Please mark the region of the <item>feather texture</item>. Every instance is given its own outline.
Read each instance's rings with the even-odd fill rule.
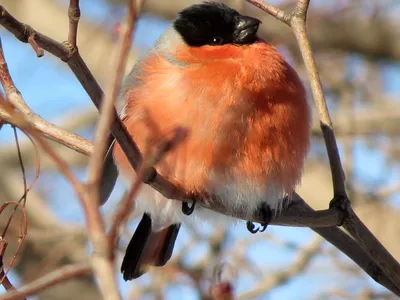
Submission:
[[[124,280],[131,280],[140,277],[150,266],[163,266],[170,259],[177,235],[180,228],[179,224],[172,225],[160,231],[156,232],[152,232],[152,222],[150,214],[144,214],[128,246],[121,266],[121,270]]]
[[[241,16],[237,12],[223,5],[212,3],[202,3],[188,8],[180,13],[172,26],[159,38],[154,49],[136,65],[125,81],[118,104],[121,119],[142,152],[146,152],[177,127],[185,127],[189,132],[189,136],[155,166],[158,172],[187,192],[205,196],[214,195],[224,206],[229,214],[243,213],[249,220],[264,201],[276,212],[281,211],[284,197],[291,194],[300,180],[305,158],[309,147],[311,118],[304,88],[297,74],[274,47],[261,40],[255,41],[259,20]],[[141,276],[148,266],[161,266],[170,259],[180,224],[190,219],[181,212],[181,202],[168,200],[149,186],[143,186],[135,204],[135,210],[144,214],[142,219],[127,249],[121,269],[126,281]],[[114,143],[113,155],[124,180],[131,184],[136,176],[119,144]],[[197,206],[193,215],[200,219],[220,224],[231,224],[234,219]],[[197,30],[195,38],[185,25],[190,23]],[[225,30],[212,30],[221,22]]]
[[[180,40],[176,39],[172,48],[178,50],[168,53],[182,64],[173,63],[158,51],[153,52],[141,62],[140,84],[126,92],[124,112],[126,126],[141,149],[146,149],[148,145],[156,143],[177,126],[187,127],[190,136],[173,152],[168,154],[157,167],[158,172],[189,192],[217,195],[229,211],[243,210],[249,218],[264,200],[274,209],[279,209],[282,204],[281,199],[292,192],[300,180],[305,157],[309,146],[310,113],[304,89],[296,73],[274,47],[262,41],[249,45],[238,46],[234,45],[193,47],[179,46]],[[141,209],[149,212],[169,215],[174,222],[185,220],[180,211],[180,203],[170,204],[166,210],[157,205],[171,202],[161,197],[153,197],[137,204]],[[114,154],[126,178],[134,178],[134,173],[117,143]],[[207,218],[208,213],[200,210],[198,215]]]

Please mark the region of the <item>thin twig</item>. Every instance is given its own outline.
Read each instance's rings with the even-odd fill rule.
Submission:
[[[5,276],[3,281],[2,284],[6,290],[6,291],[11,292],[11,291],[15,291],[15,288],[7,276]],[[0,275],[2,278],[5,275],[3,270],[1,270]],[[21,300],[20,296],[19,299]],[[23,299],[25,299],[24,297]]]
[[[79,0],[70,0],[70,4],[68,9],[69,25],[68,40],[69,44],[72,49],[76,49],[77,45],[77,40],[78,24],[80,16]]]
[[[321,124],[321,126],[330,163],[333,185],[334,194],[342,198],[347,197],[345,189],[344,179],[344,175],[336,140],[331,120],[327,106],[318,72],[307,34],[306,27],[306,11],[302,10],[307,8],[309,1],[303,0],[296,6],[295,14],[292,17],[290,23],[297,40],[304,62],[310,81],[313,98],[319,113]]]
[[[29,26],[19,22],[14,18],[0,5],[0,23],[20,40],[26,43],[31,34],[35,32],[35,40],[39,46],[66,62],[74,73],[91,98],[93,102],[99,109],[103,92],[77,51],[74,52],[70,49],[46,36],[35,31]],[[133,167],[137,171],[141,163],[141,155],[136,145],[131,139],[124,126],[114,113],[115,119],[111,127],[111,131],[118,141]],[[190,200],[190,195],[185,194],[170,182],[155,172],[154,182],[150,185],[166,197],[179,200]],[[336,181],[335,186],[336,192],[341,190],[341,181],[336,179],[342,177],[340,163],[337,170],[331,170]],[[302,10],[305,14],[309,1],[302,1],[298,3],[297,11],[299,17]],[[325,230],[324,237],[329,240],[333,233],[326,230],[340,230],[336,228],[321,228],[321,232]],[[334,135],[329,137],[332,131],[328,131],[325,139],[336,144]],[[268,13],[275,14],[275,17],[279,18],[278,10],[271,10],[272,6],[268,5],[269,9]],[[388,286],[390,281],[386,275],[382,273],[380,278],[388,281]],[[328,144],[327,146],[334,154],[336,149]],[[217,203],[211,203],[210,208],[213,210]],[[333,245],[339,241],[331,237]],[[330,161],[341,161],[335,158],[335,154]],[[225,208],[216,207],[217,212],[224,209]],[[330,118],[325,123],[331,126]],[[352,249],[341,248],[351,253]],[[374,272],[368,274],[375,279]],[[251,3],[256,2],[263,3],[260,1],[251,0]],[[334,211],[330,211],[331,214],[337,216]],[[262,220],[256,217],[254,221]],[[352,258],[357,262],[357,257]],[[371,261],[372,266],[377,266]],[[378,266],[376,270],[381,270]],[[394,292],[399,294],[398,290]],[[300,216],[298,221],[301,222]],[[199,199],[199,202],[204,202]]]
[[[100,194],[100,180],[110,127],[114,118],[115,109],[114,104],[118,95],[125,68],[127,58],[132,42],[132,34],[137,17],[136,1],[132,0],[129,3],[128,13],[126,18],[127,24],[114,54],[114,60],[117,63],[112,63],[112,75],[108,82],[111,82],[106,88],[106,92],[100,108],[100,119],[95,132],[94,147],[94,151],[88,165],[88,178],[87,185],[88,193],[87,204],[90,208],[93,219],[97,221],[92,223],[93,229],[97,232],[96,241],[93,241],[94,249],[92,256],[93,267],[102,284],[105,298],[110,299],[116,299],[120,298],[113,270],[111,258],[112,258],[111,251],[105,232],[105,227],[100,214],[98,206]]]
[[[143,177],[147,172],[147,169],[154,166],[156,164],[164,157],[166,153],[171,151],[180,143],[186,138],[187,134],[186,130],[180,128],[176,128],[173,132],[173,136],[169,139],[164,140],[159,143],[154,151],[150,151],[145,157],[143,164],[137,173],[136,178],[129,191],[118,206],[113,218],[113,222],[110,230],[109,237],[109,241],[112,249],[116,249],[116,245],[118,233],[118,229],[125,223],[129,216],[132,211],[134,203],[135,196],[136,196],[142,183]]]
[[[7,97],[13,105],[17,107],[19,111],[24,112],[25,117],[34,128],[40,132],[42,136],[57,143],[61,144],[79,153],[90,156],[93,150],[93,146],[90,141],[80,136],[69,131],[59,127],[52,123],[45,120],[39,115],[35,113],[26,105],[26,109],[21,109],[22,105],[18,105],[18,100],[20,99],[17,94],[11,93]],[[13,124],[12,116],[2,109],[0,107],[0,119],[1,119],[11,124]]]
[[[103,223],[96,204],[94,204],[86,190],[84,185],[77,179],[65,161],[61,157],[57,155],[44,139],[40,135],[30,124],[26,119],[23,113],[13,110],[9,103],[0,97],[0,106],[18,122],[17,126],[34,137],[37,142],[43,149],[53,160],[56,164],[60,172],[69,180],[77,194],[82,204],[84,210],[90,239],[94,245],[95,253],[93,256],[92,265],[95,272],[98,276],[102,285],[105,298],[110,299],[120,299],[119,293],[114,280],[109,280],[109,276],[113,276],[114,272],[110,261],[95,258],[103,257],[102,252],[95,252],[102,246],[98,244],[103,240],[104,248],[108,246]],[[8,97],[15,97],[17,103],[26,103],[17,89],[16,89],[8,72],[1,46],[1,38],[0,41],[0,66],[4,66],[0,75],[0,79],[6,92]],[[108,253],[103,253],[105,257]]]
[[[287,268],[271,274],[269,273],[265,278],[260,280],[254,287],[247,291],[237,297],[238,300],[243,299],[253,299],[287,282],[291,278],[303,272],[320,250],[323,240],[319,237],[317,237],[305,248],[298,253],[298,256],[292,264]]]
[[[0,277],[4,278],[3,279],[2,284],[7,292],[10,293],[11,293],[17,290],[15,288],[13,285],[6,274],[4,272],[3,266],[2,268],[1,266]],[[25,300],[26,298],[21,295],[22,296],[18,297],[18,300]],[[0,241],[1,243],[4,241]],[[1,300],[1,295],[0,298]]]
[[[290,23],[297,40],[310,80],[313,97],[319,112],[322,129],[330,163],[335,197],[341,198],[349,204],[344,208],[346,215],[344,221],[343,226],[359,243],[382,269],[388,276],[398,289],[400,289],[400,265],[394,258],[366,227],[351,208],[350,203],[345,190],[344,175],[336,140],[319,76],[306,29],[306,20],[307,10],[310,0],[299,0]]]
[[[106,87],[104,98],[100,110],[100,118],[94,135],[95,137],[93,142],[95,151],[93,153],[88,165],[88,184],[98,187],[100,180],[101,173],[103,165],[103,160],[107,149],[106,149],[110,126],[113,120],[114,104],[120,90],[121,81],[123,77],[128,54],[132,43],[132,34],[138,13],[135,6],[136,1],[133,0],[128,3],[130,3],[127,16],[125,29],[119,42],[114,55],[114,59],[116,62],[111,64],[112,75],[108,82],[111,82]]]
[[[248,2],[268,13],[273,16],[277,19],[281,21],[290,26],[290,21],[291,15],[280,9],[263,1],[255,0],[245,0]]]
[[[90,156],[93,150],[93,146],[91,142],[84,138],[65,129],[61,128],[56,125],[45,120],[37,114],[35,113],[28,107],[28,110],[23,110],[19,109],[19,111],[22,111],[29,122],[43,137],[65,146],[77,152],[85,155]],[[13,122],[13,117],[4,110],[5,109],[0,108],[0,119],[15,125]],[[8,96],[9,100],[16,104],[19,98],[14,94]]]
[[[336,209],[331,209],[307,212],[301,208],[301,203],[295,204],[297,203],[296,199],[303,201],[297,194],[292,204],[292,205],[280,215],[275,216],[271,223],[273,225],[277,225],[305,227],[324,227],[336,225],[340,216]],[[54,132],[54,136],[50,138],[64,145],[75,145],[75,150],[86,155],[90,155],[93,148],[89,141],[75,135],[68,138],[61,134],[55,132],[61,132],[57,126],[53,125],[49,128],[36,125],[36,119],[32,119],[28,117],[26,118],[32,125],[36,129],[46,137],[48,132]],[[218,211],[223,214],[227,214],[224,206],[217,202],[211,203],[201,203],[204,207]],[[0,107],[0,118],[14,125],[18,126],[18,123],[14,123],[13,117]],[[261,214],[258,216],[254,216],[254,221],[262,222],[262,218]],[[233,216],[242,219],[246,217],[239,212]],[[175,200],[183,200],[179,198]]]
[[[0,82],[4,88],[8,99],[19,111],[23,112],[25,116],[30,122],[37,129],[46,137],[53,141],[58,142],[76,151],[88,155],[92,150],[92,146],[90,142],[83,138],[59,127],[41,118],[38,114],[34,113],[22,98],[16,88],[10,75],[4,56],[1,40],[0,38]],[[4,119],[10,123],[11,120]]]
[[[67,63],[79,81],[86,91],[97,108],[100,109],[103,93],[99,85],[83,60],[78,51],[73,51],[68,47],[34,30],[29,26],[18,21],[6,11],[4,7],[0,4],[0,24],[16,36],[21,41],[26,43],[29,36],[26,32],[35,33],[37,43],[44,49]],[[114,110],[114,120],[111,126],[111,131],[117,140],[127,157],[133,168],[137,171],[143,159],[139,150]],[[175,185],[159,174],[152,168],[146,177],[152,177],[153,181],[149,184],[165,197],[171,199],[190,201],[192,195],[186,194]]]
[[[23,180],[23,188],[24,186],[23,194],[21,198],[20,203],[23,199],[23,206],[27,205],[26,204],[28,190],[27,186],[26,173],[25,168],[22,157],[21,152],[19,141],[17,130],[14,125],[13,127],[13,131],[16,145],[17,149],[18,159],[21,169],[22,176]],[[0,46],[0,52],[1,50],[1,44]]]
[[[9,272],[13,266],[16,259],[25,240],[27,233],[27,218],[25,208],[20,202],[12,201],[3,203],[0,207],[0,216],[8,205],[14,205],[14,210],[1,236],[1,249],[0,253],[1,261],[1,266],[3,271],[3,275],[0,280],[1,284],[7,276]],[[7,233],[9,224],[14,213],[17,207],[20,209],[22,217],[20,224],[18,240],[18,245],[15,250],[9,263],[8,269],[4,272],[3,265],[3,261],[5,252],[8,244],[6,238]]]
[[[33,32],[28,38],[28,42],[31,46],[35,52],[38,58],[42,57],[44,54],[44,50],[38,46],[38,45],[35,40],[35,35]]]
[[[398,294],[400,287],[400,265],[374,236],[361,221],[352,209],[345,189],[345,180],[334,131],[324,95],[321,83],[307,33],[306,26],[307,11],[311,0],[298,0],[296,7],[289,20],[289,24],[292,28],[298,43],[309,77],[313,96],[319,115],[325,143],[328,154],[332,176],[333,188],[335,198],[340,199],[347,203],[346,207],[342,208],[346,214],[343,221],[343,226],[356,240],[359,244],[371,257],[379,268],[385,272],[387,276],[393,283],[397,290],[393,292]],[[261,5],[256,5],[279,20],[277,13],[278,9],[270,5],[265,6]],[[246,1],[259,3],[266,4],[258,0]],[[375,279],[373,272],[369,274]]]
[[[39,38],[38,43],[45,49],[54,55],[67,62],[71,69],[79,80],[97,107],[99,108],[102,91],[91,73],[80,56],[76,53],[72,56],[63,45],[38,32],[34,31]],[[125,128],[117,117],[113,123],[111,129],[133,167],[137,170],[141,161],[141,155],[136,145],[129,136]],[[156,174],[154,181],[151,185],[153,187],[167,198],[178,200],[190,200],[190,196],[183,193],[174,185],[158,174]],[[26,42],[24,38],[24,32],[28,26],[19,22],[14,18],[0,5],[0,23],[8,30],[16,35],[21,41]],[[306,223],[302,223],[300,219],[297,225],[304,226],[312,226],[318,224]],[[4,118],[10,117],[0,111]],[[327,226],[334,224],[333,222],[324,223]],[[318,220],[318,214],[312,216]],[[324,222],[319,222],[319,226],[323,226]],[[262,220],[255,218],[254,221]],[[332,216],[335,214],[332,211]],[[219,209],[223,209],[221,206]]]
[[[2,300],[8,300],[19,299],[26,296],[34,295],[46,289],[47,288],[74,278],[80,277],[91,273],[91,264],[83,262],[78,264],[68,265],[60,268],[20,288],[16,291],[10,292],[6,294],[1,295],[0,298]]]

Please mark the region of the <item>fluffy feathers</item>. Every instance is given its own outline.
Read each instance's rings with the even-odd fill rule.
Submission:
[[[233,27],[231,35],[239,28],[238,13],[223,6],[208,3],[200,7],[191,7],[179,14],[176,22],[162,35],[149,55],[136,65],[126,81],[121,95],[122,107],[121,117],[128,130],[142,151],[162,138],[177,126],[183,126],[189,130],[189,137],[155,167],[158,172],[188,192],[199,193],[206,196],[213,193],[223,203],[229,213],[243,211],[250,219],[262,202],[266,202],[275,210],[281,209],[283,196],[291,194],[300,180],[305,158],[309,147],[310,113],[304,88],[296,73],[273,46],[256,38],[255,33],[259,22],[247,17],[244,28],[247,42],[239,44],[227,41],[230,33],[223,33],[224,42],[218,45],[209,41],[213,33],[197,24],[208,20],[199,21],[197,12],[208,8],[215,12],[209,22],[228,22],[224,28]],[[131,243],[138,243],[134,251],[130,243],[123,266],[124,270],[130,270],[128,279],[141,275],[135,271],[142,264],[149,264],[149,259],[144,257],[150,239],[156,249],[169,249],[172,240],[165,234],[160,237],[159,232],[166,232],[188,218],[181,213],[181,202],[168,200],[149,187],[143,187],[142,194],[136,201],[136,210],[144,213],[151,219],[140,226]],[[130,182],[135,178],[135,174],[117,142],[113,150],[114,157],[124,178]],[[204,220],[216,221],[233,220],[197,206],[193,214]],[[184,24],[188,19],[196,28],[196,43],[188,42],[187,29]],[[157,255],[153,256],[150,264],[157,265]],[[159,237],[160,243],[155,242],[151,237]],[[221,32],[216,29],[216,36],[222,36]],[[173,242],[177,236],[172,233]],[[219,13],[222,19],[215,18]],[[199,44],[199,35],[203,40]]]

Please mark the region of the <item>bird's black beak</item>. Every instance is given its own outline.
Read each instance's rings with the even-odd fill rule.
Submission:
[[[246,44],[254,42],[257,38],[257,32],[261,21],[255,18],[247,16],[238,16],[236,20],[236,22],[234,34],[234,41],[232,42],[239,44]]]

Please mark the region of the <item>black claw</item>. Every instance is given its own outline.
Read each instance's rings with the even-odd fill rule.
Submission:
[[[256,227],[253,222],[249,221],[247,221],[246,226],[247,226],[247,230],[251,233],[254,234],[258,232],[259,230],[259,228],[256,228]]]
[[[261,210],[261,215],[264,221],[261,225],[262,226],[262,230],[261,228],[260,232],[264,232],[268,226],[272,219],[272,211],[269,205],[265,203],[262,203]]]
[[[264,223],[262,224],[261,225],[261,229],[259,229],[259,232],[263,232],[267,229],[268,225],[268,223]]]
[[[264,203],[263,203],[260,210],[261,216],[264,222],[260,224],[261,226],[257,228],[256,227],[253,222],[249,221],[247,221],[246,225],[249,232],[253,234],[257,233],[258,232],[264,232],[267,228],[272,218],[272,212],[268,204]]]
[[[191,206],[189,206],[188,202],[182,202],[182,210],[183,214],[188,215],[188,216],[192,214],[195,208],[196,203],[196,199],[195,201],[194,199]]]
[[[347,197],[339,195],[335,195],[333,199],[330,202],[329,207],[331,208],[335,208],[339,211],[340,215],[340,217],[338,221],[337,226],[342,226],[348,216],[348,208],[350,204],[350,202]]]

